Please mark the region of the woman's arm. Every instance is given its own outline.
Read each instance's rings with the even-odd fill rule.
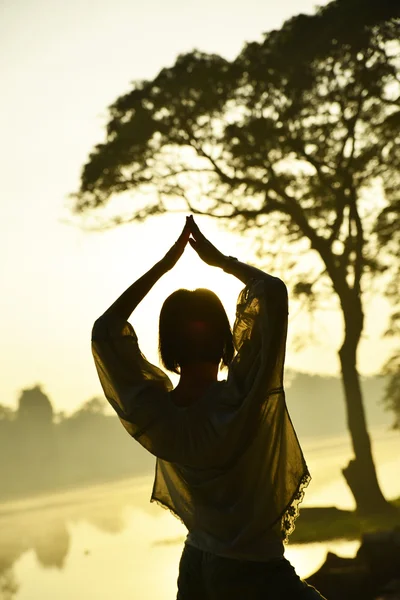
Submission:
[[[273,284],[280,280],[276,277],[272,276],[257,268],[253,266],[249,265],[231,257],[225,257],[225,262],[220,266],[225,272],[234,276],[247,285],[251,279],[258,279],[262,278]]]
[[[177,241],[162,259],[158,262],[146,273],[131,285],[106,311],[103,316],[108,317],[115,317],[126,321],[134,310],[155,284],[164,274],[173,268],[183,252],[189,238],[190,231],[187,219],[184,229]]]
[[[201,232],[192,216],[187,219],[190,224],[191,233],[194,239],[189,239],[189,243],[196,251],[201,259],[209,265],[221,268],[227,273],[231,274],[247,285],[250,280],[255,278],[258,279],[262,278],[272,285],[280,284],[284,285],[280,279],[276,278],[253,266],[244,263],[234,258],[222,254]]]
[[[126,290],[121,295],[105,312],[103,316],[113,316],[126,321],[134,310],[143,299],[146,296],[153,286],[167,271],[161,260],[152,267],[152,268],[136,281]]]

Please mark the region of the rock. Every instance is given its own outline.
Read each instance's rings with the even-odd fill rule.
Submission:
[[[374,600],[400,600],[400,579],[394,579],[389,582],[383,589],[381,593]]]
[[[399,590],[400,562],[400,528],[392,531],[385,531],[363,535],[360,547],[354,558],[344,558],[328,552],[325,562],[318,571],[308,578],[307,582],[315,587],[329,600],[400,600]]]

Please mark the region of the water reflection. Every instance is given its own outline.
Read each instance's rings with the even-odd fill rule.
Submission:
[[[0,598],[3,600],[10,600],[14,597],[18,590],[18,586],[16,582],[15,575],[11,569],[6,569],[0,573]]]
[[[148,503],[152,477],[111,484],[18,502],[0,507],[0,600],[42,598],[66,598],[80,597],[79,587],[90,585],[90,590],[84,597],[99,599],[113,597],[123,598],[136,597],[163,599],[174,598],[179,559],[186,529],[166,511]],[[327,545],[312,544],[306,547],[290,546],[286,554],[303,578],[324,561]],[[328,549],[353,556],[359,544],[355,542],[332,542]],[[153,565],[157,565],[157,579],[153,574]],[[63,568],[62,580],[56,575]]]
[[[140,506],[145,512],[150,487],[150,477],[144,482],[140,479],[115,484],[107,484],[86,489],[71,490],[62,494],[53,494],[30,499],[6,503],[0,506],[0,600],[8,600],[15,597],[19,589],[12,566],[24,555],[30,551],[34,554],[36,562],[43,568],[63,569],[66,565],[68,554],[71,548],[71,532],[69,528],[73,523],[87,522],[97,529],[108,534],[120,534],[126,527],[125,511],[128,506]]]
[[[167,512],[154,505],[147,506],[140,500],[148,501],[148,488],[129,495],[132,505],[124,506],[115,499],[115,495],[124,496],[116,485],[110,490],[87,491],[66,494],[65,505],[51,506],[47,499],[43,501],[43,508],[38,504],[29,511],[19,511],[0,520],[1,534],[1,550],[0,563],[2,568],[0,600],[30,600],[35,597],[44,600],[56,597],[61,600],[81,597],[79,589],[89,587],[84,597],[98,600],[112,597],[125,598],[137,597],[161,600],[174,600],[179,559],[185,532],[184,527]],[[357,549],[358,541],[302,546],[289,546],[286,555],[301,576],[306,576],[323,562],[328,548],[343,555],[353,556]],[[58,573],[63,569],[62,580]]]
[[[33,598],[67,600],[81,597],[85,588],[85,599],[107,600],[112,596],[120,599],[138,597],[156,600],[173,600],[175,596],[177,572],[182,545],[186,532],[184,526],[167,512],[148,502],[152,486],[152,475],[128,480],[83,488],[0,504],[0,600],[29,600]],[[342,496],[343,483],[339,469],[333,472],[333,461],[337,464],[339,447],[322,449],[319,445],[315,452],[310,448],[307,454],[314,480],[307,504],[338,504]],[[301,576],[306,577],[323,563],[328,549],[343,556],[355,556],[359,541],[344,542],[340,541],[303,546],[289,545],[286,555]],[[399,438],[388,435],[376,448],[380,461],[379,471],[385,492],[389,497],[399,495],[398,478],[398,460]],[[332,470],[327,478],[327,467],[332,461]]]

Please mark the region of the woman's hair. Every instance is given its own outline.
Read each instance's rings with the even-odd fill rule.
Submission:
[[[223,366],[228,366],[233,358],[234,351],[231,328],[224,307],[216,294],[207,289],[200,288],[193,291],[185,289],[180,289],[171,294],[165,301],[160,312],[159,327],[159,354],[163,365],[170,371],[180,374],[180,366],[196,362],[213,362],[218,364],[222,361]]]

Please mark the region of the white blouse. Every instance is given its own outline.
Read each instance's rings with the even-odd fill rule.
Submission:
[[[247,560],[266,560],[283,554],[283,544],[293,530],[299,504],[310,477],[300,446],[286,407],[283,380],[288,308],[286,287],[281,280],[267,275],[251,280],[239,295],[233,334],[235,356],[228,370],[227,380],[213,383],[201,399],[189,406],[181,407],[174,404],[169,393],[174,387],[167,375],[159,368],[149,363],[140,351],[136,335],[131,324],[106,313],[95,322],[92,334],[92,350],[98,375],[106,397],[117,413],[124,427],[140,444],[157,457],[155,479],[151,500],[167,508],[184,523],[189,532],[186,542],[204,550],[223,556]]]

